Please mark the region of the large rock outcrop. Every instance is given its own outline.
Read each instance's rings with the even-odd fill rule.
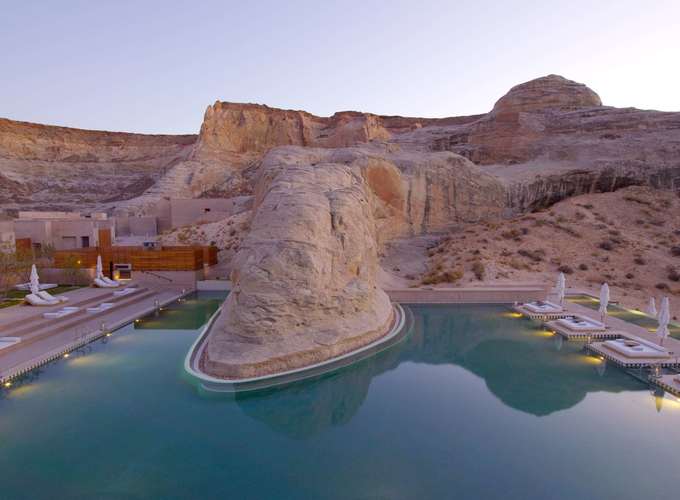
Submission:
[[[385,293],[377,287],[378,255],[383,242],[395,237],[439,229],[459,220],[471,221],[499,215],[503,208],[503,191],[501,185],[462,157],[449,153],[424,153],[420,159],[384,143],[346,148],[332,149],[285,147],[270,150],[261,164],[255,189],[256,200],[251,228],[232,263],[234,288],[222,316],[210,336],[203,360],[204,369],[215,376],[239,378],[268,374],[308,365],[343,353],[374,341],[386,332],[391,320],[391,307]]]
[[[374,196],[359,169],[344,165],[316,163],[322,156],[314,150],[289,150],[285,148],[277,154],[269,156],[263,163],[257,188],[255,213],[251,229],[235,259],[234,288],[228,299],[224,312],[210,336],[203,361],[204,369],[216,376],[239,378],[268,374],[312,364],[360,347],[385,334],[393,319],[392,307],[386,294],[376,286],[378,246],[373,215]]]

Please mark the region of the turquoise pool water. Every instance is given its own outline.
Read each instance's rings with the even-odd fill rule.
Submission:
[[[6,392],[0,400],[0,497],[4,499],[83,498],[125,499],[162,498],[304,499],[308,498],[371,499],[473,498],[477,499],[672,498],[678,493],[675,481],[680,465],[680,402],[652,395],[646,386],[622,372],[583,355],[576,344],[561,343],[524,319],[513,319],[503,306],[412,306],[415,324],[410,336],[396,347],[327,377],[256,395],[208,395],[184,379],[180,366],[197,330],[123,328],[105,342],[94,344],[89,351],[43,368],[30,382]]]
[[[134,324],[135,329],[174,329],[193,330],[198,329],[207,322],[227,296],[227,292],[213,291],[201,291],[192,293],[174,303],[165,306],[155,313],[142,318]]]
[[[655,332],[659,324],[655,318],[648,316],[644,313],[639,311],[634,312],[614,304],[608,304],[607,311],[609,315],[648,329]],[[598,310],[600,303],[598,299],[587,295],[572,295],[566,297],[568,301],[587,307],[594,310]],[[669,333],[671,337],[680,339],[680,325],[672,322],[669,326]]]

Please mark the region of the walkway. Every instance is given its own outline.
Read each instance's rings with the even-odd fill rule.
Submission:
[[[114,298],[112,291],[93,288],[86,288],[66,294],[70,299],[65,305],[81,307],[78,313],[58,319],[44,319],[42,313],[56,310],[63,306],[44,307],[26,306],[16,306],[0,310],[0,337],[18,337],[22,339],[19,343],[7,348],[0,350],[0,382],[24,371],[28,367],[36,366],[47,360],[76,348],[85,343],[155,310],[157,305],[163,305],[178,299],[183,294],[180,287],[150,287],[140,287],[136,293],[120,298]],[[116,304],[111,309],[98,313],[86,313],[85,308],[95,306],[103,302],[110,302]],[[102,333],[102,323],[106,327]]]

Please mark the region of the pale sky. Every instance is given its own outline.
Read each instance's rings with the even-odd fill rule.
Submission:
[[[452,1],[427,0],[295,1],[57,1],[7,0],[0,3],[0,117],[83,128],[151,133],[198,133],[206,106],[216,100],[261,103],[276,107],[306,110],[324,117],[342,109],[409,116],[442,117],[486,112],[511,86],[552,72],[587,84],[600,95],[605,104],[680,112],[680,0],[619,1]]]

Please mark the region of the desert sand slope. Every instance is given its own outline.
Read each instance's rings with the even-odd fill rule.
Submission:
[[[427,269],[422,278],[411,276],[413,284],[418,281],[443,286],[481,283],[474,270],[485,282],[534,281],[553,283],[561,270],[566,273],[568,286],[589,290],[597,295],[601,283],[607,281],[612,289],[612,295],[628,306],[644,309],[650,295],[671,297],[673,311],[680,314],[680,200],[674,193],[645,187],[630,187],[613,192],[578,196],[558,203],[548,209],[496,223],[457,225],[428,251]],[[399,269],[399,261],[392,256],[390,264]]]

